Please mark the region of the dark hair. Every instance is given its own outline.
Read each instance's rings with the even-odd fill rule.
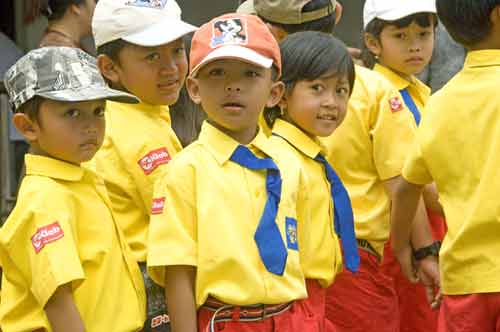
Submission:
[[[132,44],[122,39],[117,39],[106,43],[102,45],[97,48],[97,55],[106,55],[116,62],[119,62],[119,54],[123,48],[127,46]]]
[[[48,20],[56,20],[61,19],[64,15],[69,6],[74,5],[80,5],[85,4],[85,0],[40,0],[40,11],[42,15],[46,16]]]
[[[336,75],[346,75],[348,79],[350,88],[350,92],[352,92],[355,79],[355,69],[353,61],[344,43],[330,34],[312,31],[307,31],[288,35],[280,45],[280,49],[282,58],[282,79],[286,88],[286,93],[290,93],[293,89],[298,81],[311,81],[329,73],[333,73]],[[264,111],[264,117],[269,127],[273,127],[274,121],[282,114],[278,106],[273,108],[266,108]]]
[[[433,25],[434,29],[437,27],[437,15],[432,13],[418,13],[393,21],[388,21],[377,18],[373,19],[367,26],[363,32],[362,37],[362,51],[361,58],[365,66],[372,69],[377,62],[375,57],[367,47],[364,38],[364,33],[369,33],[380,42],[380,36],[384,28],[388,26],[394,26],[399,29],[408,27],[410,25],[414,22],[422,28],[426,28]]]
[[[39,111],[41,105],[44,100],[44,98],[38,96],[34,96],[34,97],[24,103],[15,110],[15,113],[23,113],[27,115],[30,119],[34,121],[38,121],[38,117]]]
[[[490,16],[495,7],[500,6],[500,0],[438,0],[436,4],[439,18],[455,41],[469,48],[482,41],[490,35],[492,26]]]
[[[319,19],[307,22],[300,24],[284,24],[277,22],[271,21],[259,16],[264,22],[280,27],[284,30],[289,34],[290,34],[302,31],[318,31],[328,33],[332,33],[334,29],[335,25],[336,16],[335,12],[335,8],[333,8],[331,14],[323,17]],[[331,0],[313,0],[303,6],[302,11],[304,13],[311,12],[317,10],[330,6],[332,6]]]

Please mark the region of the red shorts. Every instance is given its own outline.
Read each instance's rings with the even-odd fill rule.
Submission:
[[[478,294],[451,296],[445,296],[440,308],[438,328],[438,332],[500,332],[500,293],[485,293],[483,294]]]
[[[326,294],[327,290],[321,287],[317,280],[307,279],[306,282],[308,297],[307,299],[295,301],[295,305],[302,308],[300,309],[309,317],[316,320],[318,324],[319,331],[324,332],[335,332],[333,326],[326,318]]]
[[[399,332],[399,310],[398,299],[393,279],[382,272],[378,257],[361,249],[359,251],[361,262],[358,273],[354,274],[345,270],[337,276],[335,281],[331,287],[327,289],[326,308],[326,317],[333,325],[336,332],[366,332],[370,331],[383,332]]]
[[[229,321],[219,322],[214,323],[214,332],[294,332],[322,332],[320,324],[316,315],[308,312],[311,306],[303,304],[306,301],[297,301],[292,304],[290,309],[281,313],[278,315],[261,320],[253,321],[240,321],[236,313],[241,311],[241,307],[234,307],[230,309],[233,313],[233,319]],[[198,311],[198,332],[210,332],[210,322],[214,312],[202,307]]]

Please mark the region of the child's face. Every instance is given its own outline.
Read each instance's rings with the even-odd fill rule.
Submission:
[[[237,60],[229,60],[223,59],[209,63],[200,69],[196,78],[188,78],[187,87],[191,97],[195,103],[201,104],[209,119],[214,125],[241,143],[245,144],[255,136],[259,115],[263,110],[265,106],[271,107],[277,104],[283,92],[283,84],[279,82],[273,82],[271,69],[268,69]]]
[[[280,107],[284,110],[284,119],[300,128],[306,133],[311,136],[327,137],[332,134],[335,129],[339,127],[345,117],[348,102],[350,94],[350,87],[348,79],[346,75],[337,75],[327,74],[315,80],[309,81],[302,80],[297,82],[291,92],[284,97],[280,103]]]
[[[32,136],[27,137],[30,141],[34,153],[48,156],[75,164],[79,164],[92,159],[95,154],[101,146],[103,142],[105,130],[105,123],[104,114],[105,102],[101,100],[99,101],[75,102],[61,102],[49,100],[44,100],[40,106],[37,121],[32,121],[33,129]]]
[[[375,54],[379,56],[379,62],[385,66],[405,75],[413,75],[421,72],[430,61],[432,56],[434,44],[434,26],[424,27],[419,26],[416,22],[412,22],[408,27],[402,28],[398,28],[392,25],[387,26],[382,30]]]
[[[144,102],[153,105],[172,105],[177,101],[181,89],[184,83],[188,68],[188,63],[183,40],[179,39],[175,41],[158,47],[145,47],[133,45],[129,45],[123,48],[119,54],[119,63],[116,63],[116,77],[112,79],[113,83],[138,97]]]

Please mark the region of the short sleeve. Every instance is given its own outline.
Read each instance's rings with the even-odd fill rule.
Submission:
[[[386,180],[400,175],[409,149],[414,139],[416,129],[416,125],[410,111],[404,105],[404,103],[397,91],[387,84],[379,84],[380,91],[377,92],[377,99],[373,107],[378,108],[371,111],[377,115],[374,124],[370,133],[373,141],[373,153],[374,163],[381,180]]]
[[[429,172],[424,159],[421,147],[421,143],[417,135],[417,138],[414,142],[404,166],[402,174],[403,176],[408,182],[416,184],[423,185],[433,182],[432,177]],[[420,135],[420,128],[419,133]]]
[[[164,287],[164,266],[179,265],[197,266],[197,225],[194,181],[195,171],[191,165],[172,163],[165,171],[156,183],[154,191],[149,232],[147,265],[148,263],[148,272],[153,280]]]

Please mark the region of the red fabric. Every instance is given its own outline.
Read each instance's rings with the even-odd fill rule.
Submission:
[[[500,293],[486,293],[484,294],[478,294],[451,296],[445,296],[440,308],[438,328],[438,332],[500,332]]]
[[[326,289],[320,286],[317,280],[308,279],[306,282],[308,297],[307,299],[296,301],[295,304],[297,307],[301,307],[301,309],[307,316],[317,320],[318,321],[319,331],[324,332],[336,332],[333,326],[326,318]]]
[[[282,313],[282,314],[259,321],[253,322],[243,322],[239,321],[236,315],[234,321],[214,323],[214,331],[219,332],[292,332],[323,332],[316,316],[306,311],[309,307],[301,303],[295,302],[289,310]],[[201,308],[198,312],[198,332],[210,332],[210,320],[214,312]],[[236,306],[234,310],[239,310]]]
[[[382,272],[378,258],[362,249],[359,250],[361,261],[359,272],[355,274],[345,270],[338,276],[332,286],[327,289],[326,308],[326,317],[333,325],[336,332],[366,332],[370,331],[383,332],[399,332],[399,315],[398,300],[393,279]]]

